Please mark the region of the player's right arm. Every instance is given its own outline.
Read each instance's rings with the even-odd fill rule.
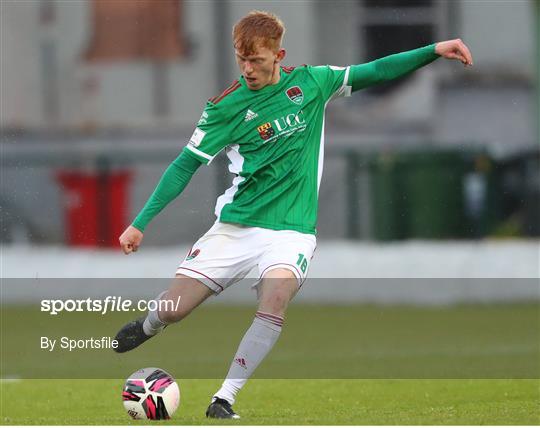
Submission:
[[[183,191],[201,164],[209,164],[218,152],[228,144],[226,125],[214,104],[208,103],[189,142],[182,152],[168,167],[162,176],[157,186],[143,208],[129,227],[123,233],[118,240],[125,255],[138,250],[143,238],[143,233],[148,224],[173,200]]]
[[[146,227],[151,221],[157,215],[173,200],[182,192],[189,182],[195,172],[202,163],[189,152],[185,148],[180,155],[171,163],[163,174],[157,186],[143,208],[132,223],[122,234],[119,239],[120,246],[125,254],[129,254],[136,251],[140,245],[143,238],[143,233]]]

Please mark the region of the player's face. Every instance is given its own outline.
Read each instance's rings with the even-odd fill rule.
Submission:
[[[249,88],[253,90],[258,90],[268,85],[276,83],[279,79],[279,63],[284,56],[285,52],[282,48],[276,52],[265,47],[258,46],[253,54],[247,55],[243,55],[240,51],[236,50],[236,59],[241,72]]]

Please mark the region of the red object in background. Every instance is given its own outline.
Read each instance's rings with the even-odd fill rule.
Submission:
[[[64,193],[64,207],[66,239],[68,245],[77,246],[97,246],[114,247],[118,245],[118,238],[127,225],[128,203],[128,185],[131,178],[131,173],[127,171],[120,171],[101,173],[93,173],[74,171],[62,171],[57,174],[58,180],[62,186]]]

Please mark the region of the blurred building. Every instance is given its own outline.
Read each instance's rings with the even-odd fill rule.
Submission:
[[[524,143],[534,141],[534,121],[530,114],[535,71],[535,24],[532,1],[416,0],[406,2],[397,0],[319,1],[230,1],[142,0],[135,1],[97,0],[64,2],[49,0],[45,1],[2,1],[2,127],[36,130],[64,129],[73,130],[153,128],[159,132],[168,129],[190,129],[198,118],[206,100],[228,85],[237,75],[230,39],[231,25],[251,8],[271,10],[283,18],[287,27],[284,45],[289,53],[284,63],[292,65],[305,63],[345,65],[363,62],[444,39],[460,37],[470,46],[475,58],[475,69],[464,70],[456,64],[438,63],[395,85],[356,96],[353,101],[334,107],[331,130],[367,134],[388,134],[395,130],[425,134],[436,140],[461,139]]]
[[[51,184],[51,170],[25,163],[24,156],[44,150],[42,159],[74,152],[82,159],[70,165],[77,168],[93,168],[89,151],[101,146],[121,157],[123,153],[149,158],[163,152],[160,162],[136,165],[128,218],[141,207],[170,157],[186,143],[207,99],[221,92],[237,75],[230,35],[232,24],[253,8],[273,11],[284,20],[287,30],[284,41],[287,65],[310,64],[346,65],[365,62],[396,52],[411,49],[440,40],[461,37],[474,54],[475,68],[465,69],[457,62],[439,61],[399,81],[355,94],[352,98],[330,104],[327,115],[327,149],[389,150],[406,146],[486,149],[496,157],[503,158],[538,149],[536,95],[538,24],[533,0],[488,1],[484,0],[431,0],[255,1],[226,0],[214,1],[163,0],[1,1],[1,107],[0,124],[7,157],[21,155],[19,168],[6,168],[2,186],[2,202],[11,208],[11,224],[17,224],[19,216],[30,219],[25,227],[45,241],[62,240],[62,190]],[[204,231],[210,221],[214,195],[223,187],[222,176],[204,171],[200,182],[216,189],[203,199],[187,192],[188,210],[165,213],[154,242],[173,242],[178,239],[192,239],[193,229]],[[321,236],[347,237],[350,194],[335,178],[346,167],[343,157],[330,158],[325,173],[329,184],[321,188],[321,199],[331,207],[342,206],[341,221],[335,221],[336,211],[321,204]],[[43,196],[47,194],[47,215],[41,217],[32,215]],[[169,232],[181,219],[192,226],[172,237]],[[369,237],[366,213],[358,226],[360,237]],[[194,219],[193,211],[206,213]]]

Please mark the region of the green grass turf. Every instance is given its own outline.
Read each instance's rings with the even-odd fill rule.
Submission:
[[[540,313],[538,303],[505,305],[469,305],[445,307],[329,306],[292,305],[287,315],[286,326],[278,343],[239,396],[235,409],[242,417],[241,424],[493,424],[540,424],[540,402]],[[197,310],[179,325],[171,327],[158,337],[134,351],[120,356],[109,350],[67,351],[50,352],[38,349],[40,335],[80,337],[112,335],[135,314],[115,313],[105,316],[88,313],[66,313],[53,317],[34,307],[1,307],[1,377],[18,376],[23,380],[1,383],[1,423],[6,424],[144,424],[129,419],[122,407],[120,396],[123,380],[136,369],[153,366],[165,369],[178,379],[182,392],[181,408],[170,422],[176,424],[224,423],[206,420],[203,415],[210,397],[218,388],[244,331],[253,319],[253,308],[209,305]]]
[[[137,425],[156,424],[195,425],[202,424],[297,425],[393,424],[464,425],[540,425],[540,396],[538,380],[271,380],[254,379],[250,381],[240,395],[235,409],[243,418],[239,421],[216,421],[205,419],[204,414],[210,396],[220,384],[220,380],[179,380],[182,393],[180,408],[170,421],[132,421],[124,411],[120,397],[122,380],[65,380],[24,380],[19,382],[2,384],[2,397],[1,422],[6,425],[27,424]]]
[[[540,306],[536,304],[514,304],[510,305],[475,305],[444,307],[328,306],[292,305],[288,312],[283,332],[271,355],[257,370],[257,378],[337,379],[341,378],[362,379],[384,378],[388,379],[491,378],[540,378]],[[122,325],[137,315],[130,313],[113,313],[103,316],[88,312],[63,314],[52,316],[31,307],[3,307],[1,313],[2,361],[0,367],[2,377],[65,379],[122,379],[142,367],[154,366],[162,368],[182,379],[219,379],[226,372],[243,334],[253,320],[254,308],[210,305],[198,309],[178,325],[172,326],[150,342],[132,352],[119,355],[109,350],[88,349],[72,351],[55,349],[54,353],[40,349],[40,336],[80,338],[113,336]]]

